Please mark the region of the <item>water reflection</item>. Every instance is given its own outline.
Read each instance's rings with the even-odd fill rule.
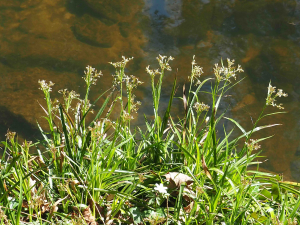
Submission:
[[[300,180],[298,173],[300,166],[299,135],[300,111],[298,102],[300,98],[298,69],[299,65],[300,3],[295,0],[256,0],[252,1],[238,0],[126,0],[109,1],[99,0],[27,0],[19,1],[4,0],[0,1],[0,93],[2,97],[0,122],[2,139],[7,128],[16,129],[20,135],[28,139],[36,137],[36,118],[45,128],[45,121],[39,118],[44,113],[36,101],[43,102],[43,95],[38,89],[37,81],[41,79],[52,80],[56,85],[56,90],[64,88],[72,89],[82,94],[84,90],[81,76],[86,65],[92,65],[106,74],[92,91],[92,98],[96,98],[97,94],[111,84],[112,67],[106,62],[119,60],[122,55],[135,57],[134,64],[129,64],[129,71],[145,82],[143,88],[136,93],[138,100],[143,99],[144,105],[138,120],[142,121],[143,113],[150,114],[152,110],[149,79],[144,70],[149,63],[154,69],[157,65],[155,58],[159,53],[174,56],[174,70],[178,67],[180,86],[177,93],[181,95],[181,85],[186,82],[191,65],[192,56],[196,55],[197,62],[203,67],[206,77],[212,76],[212,65],[222,58],[234,58],[245,70],[246,79],[239,85],[234,88],[222,106],[224,110],[229,107],[228,115],[238,119],[240,123],[249,129],[263,106],[267,93],[267,86],[270,80],[275,85],[289,93],[289,98],[281,99],[289,114],[267,118],[261,124],[280,123],[284,125],[259,134],[265,136],[276,134],[275,138],[263,144],[265,154],[269,160],[264,164],[267,169],[286,174],[285,176]],[[162,93],[163,106],[166,106],[171,88],[167,84]],[[175,72],[170,72],[165,78],[165,84],[172,83]],[[174,113],[180,114],[183,110],[179,100],[174,100],[180,105],[174,108]],[[15,121],[25,127],[29,130],[20,129],[15,125]],[[53,96],[58,98],[59,94],[53,93]],[[270,112],[275,110],[270,108]]]

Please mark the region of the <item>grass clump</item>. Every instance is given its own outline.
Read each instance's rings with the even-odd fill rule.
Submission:
[[[132,126],[131,122],[141,104],[135,100],[134,90],[143,83],[136,77],[125,74],[125,68],[130,59],[123,57],[121,62],[111,63],[115,68],[112,87],[105,92],[91,105],[89,98],[90,88],[102,74],[88,65],[85,72],[86,93],[83,100],[74,91],[60,90],[64,101],[60,103],[51,99],[52,82],[39,81],[46,100],[45,117],[49,126],[48,131],[43,131],[39,125],[44,138],[38,143],[25,142],[19,145],[13,132],[8,132],[3,155],[0,161],[0,220],[2,224],[297,224],[300,217],[298,210],[300,203],[298,185],[292,182],[284,182],[280,176],[248,168],[259,164],[259,143],[269,137],[253,140],[252,133],[278,124],[257,126],[260,120],[275,113],[269,114],[264,113],[265,108],[270,105],[282,108],[281,104],[275,104],[275,98],[287,95],[281,90],[276,91],[269,83],[267,99],[263,110],[250,131],[245,131],[238,122],[225,116],[225,112],[218,112],[222,97],[238,82],[234,82],[237,74],[243,71],[241,67],[234,67],[234,61],[228,59],[226,65],[221,61],[221,65],[216,64],[214,68],[215,78],[201,79],[202,70],[193,57],[189,89],[183,88],[183,103],[184,115],[175,122],[170,115],[176,87],[175,77],[167,109],[161,114],[160,101],[163,79],[166,72],[171,70],[170,63],[173,57],[158,56],[159,69],[153,70],[148,66],[145,71],[150,75],[153,100],[154,120],[145,117],[145,130]],[[223,119],[231,120],[242,133],[239,137],[231,137],[232,131],[224,130],[224,137],[218,137],[217,128]],[[200,100],[201,87],[211,81],[210,104],[204,103]],[[100,98],[104,99],[101,107],[89,123],[87,116]],[[113,119],[112,112],[120,113],[117,119]],[[31,147],[36,149],[32,154]]]

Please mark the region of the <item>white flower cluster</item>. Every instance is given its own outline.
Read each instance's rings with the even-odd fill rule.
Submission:
[[[236,78],[236,73],[239,72],[244,72],[244,71],[239,64],[237,68],[233,67],[235,61],[228,58],[227,61],[228,66],[226,68],[223,64],[223,61],[221,64],[223,65],[219,66],[218,63],[215,64],[214,73],[216,77],[218,82],[222,81],[222,80],[230,82],[230,78],[233,77],[235,80]]]
[[[104,140],[107,136],[107,133],[106,135],[105,130],[106,120],[101,120],[103,121],[97,120],[99,121],[94,122],[94,126],[93,127],[89,127],[89,129],[91,132],[92,139],[96,140],[98,143]]]
[[[153,81],[155,76],[155,75],[159,75],[162,74],[162,73],[165,69],[169,71],[171,71],[172,70],[169,64],[169,61],[171,61],[175,59],[171,56],[170,55],[167,59],[167,56],[163,56],[159,54],[159,56],[155,59],[157,59],[161,69],[161,73],[159,70],[159,69],[154,70],[150,70],[150,66],[149,64],[146,68],[146,71],[150,76]]]
[[[142,82],[136,77],[132,75],[128,76],[125,75],[126,84],[127,88],[131,91],[139,85],[143,84],[143,82]]]
[[[130,87],[131,83],[131,80],[135,78],[133,75],[129,76],[125,75],[124,69],[125,69],[127,63],[133,59],[133,57],[129,58],[124,58],[126,57],[122,56],[122,61],[113,63],[114,62],[108,62],[116,68],[116,71],[114,75],[112,75],[114,78],[113,84],[116,86],[120,84],[126,80]],[[137,83],[135,84],[140,84],[140,80],[139,82],[137,78],[136,77]],[[132,88],[133,90],[133,87]]]
[[[154,79],[155,75],[160,75],[161,73],[161,71],[160,73],[158,69],[154,70],[150,70],[150,66],[149,64],[146,68],[146,71],[150,76],[152,80]]]
[[[6,137],[9,141],[13,141],[16,134],[16,132],[12,132],[8,130],[6,136],[5,134]]]
[[[133,59],[133,57],[129,58],[125,58],[125,56],[122,56],[122,61],[113,63],[114,62],[108,62],[116,68],[125,68],[127,63]]]
[[[283,108],[282,103],[278,104],[275,103],[277,97],[286,97],[289,95],[286,93],[284,93],[282,89],[278,89],[276,94],[276,87],[271,85],[271,83],[270,81],[268,88],[268,95],[266,99],[266,105],[271,105],[280,109],[284,109],[284,106]]]
[[[60,90],[57,92],[61,94],[65,97],[63,98],[71,99],[75,99],[79,98],[80,95],[76,93],[76,92],[72,90],[73,91],[68,91],[67,89],[64,89]]]
[[[202,102],[203,103],[196,102],[193,107],[194,108],[195,108],[198,113],[200,113],[204,111],[208,111],[210,107],[210,106],[207,105]]]
[[[204,72],[203,73],[203,68],[197,65],[196,61],[195,60],[195,55],[193,56],[192,67],[191,76],[188,77],[188,79],[192,82],[198,81],[194,84],[196,85],[200,85],[201,84],[200,77]]]
[[[123,112],[122,116],[124,121],[129,121],[133,119],[134,119],[134,117],[130,115],[127,111],[123,110]]]
[[[247,146],[248,150],[250,153],[254,150],[257,150],[261,148],[261,147],[257,142],[257,140],[252,139],[251,138],[249,143],[245,142],[246,146]]]
[[[94,84],[95,86],[97,78],[99,78],[102,74],[101,70],[100,72],[99,70],[99,74],[95,68],[90,67],[92,66],[87,66],[86,69],[86,71],[84,71],[85,75],[83,78],[87,84]]]
[[[171,56],[170,55],[168,59],[167,56],[163,56],[159,54],[159,56],[155,59],[157,59],[161,68],[161,70],[167,69],[166,70],[170,71],[172,70],[169,64],[169,60],[170,61],[175,59]]]
[[[131,95],[130,102],[130,103],[131,112],[133,112],[137,113],[137,109],[138,111],[140,104],[141,106],[141,102],[140,101],[136,101],[135,103],[135,95]]]
[[[52,90],[52,88],[51,87],[55,84],[51,81],[49,81],[48,85],[45,80],[39,80],[38,83],[39,83],[41,87],[39,89],[43,91],[44,92],[51,92]]]

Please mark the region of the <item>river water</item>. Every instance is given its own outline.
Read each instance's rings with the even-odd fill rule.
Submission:
[[[157,67],[155,57],[159,54],[176,57],[172,64],[174,71],[178,67],[179,87],[186,82],[190,71],[192,58],[195,54],[197,63],[204,68],[204,78],[212,76],[212,66],[221,59],[232,58],[246,70],[240,77],[246,77],[243,81],[232,89],[221,107],[228,108],[227,116],[234,118],[247,129],[251,129],[252,123],[258,116],[267,96],[267,87],[270,80],[274,86],[282,89],[289,94],[288,98],[278,99],[284,104],[286,113],[267,118],[259,125],[278,123],[283,125],[259,133],[257,137],[276,135],[262,144],[266,161],[261,167],[284,175],[286,179],[300,180],[300,104],[300,77],[299,73],[300,45],[300,3],[295,0],[132,0],[0,0],[0,94],[1,98],[0,109],[0,140],[5,140],[5,134],[8,128],[18,133],[21,138],[32,140],[40,138],[37,121],[45,128],[46,123],[39,103],[44,104],[43,95],[39,89],[38,80],[51,80],[56,84],[53,89],[53,97],[59,97],[57,91],[64,88],[77,91],[83,96],[85,90],[82,79],[84,68],[91,65],[104,73],[92,91],[92,99],[111,85],[113,68],[108,62],[120,61],[121,56],[134,57],[133,63],[129,64],[128,73],[135,75],[145,82],[136,93],[137,98],[143,102],[136,124],[142,123],[143,114],[151,115],[151,90],[149,84],[150,79],[145,72],[145,67],[150,64],[152,68]],[[163,106],[167,104],[174,76],[172,72],[165,76],[162,98]],[[177,99],[173,114],[181,114],[184,108]],[[267,112],[275,112],[276,108],[268,107]],[[225,125],[230,127],[229,122],[224,121]]]

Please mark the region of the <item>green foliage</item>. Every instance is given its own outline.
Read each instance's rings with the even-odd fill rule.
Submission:
[[[158,56],[159,68],[155,70],[145,69],[151,77],[154,117],[152,121],[145,116],[145,129],[133,129],[131,122],[141,103],[135,100],[134,90],[142,83],[134,76],[125,75],[126,64],[131,60],[124,57],[121,62],[111,63],[116,68],[112,87],[91,104],[88,98],[91,86],[102,74],[91,67],[87,67],[84,78],[87,92],[83,100],[74,91],[62,90],[63,103],[51,101],[52,82],[39,81],[46,100],[45,118],[50,126],[46,132],[39,126],[44,138],[38,143],[25,142],[20,146],[13,132],[8,132],[7,139],[4,143],[5,149],[0,161],[0,223],[20,224],[26,222],[44,224],[196,224],[297,224],[300,217],[298,210],[300,203],[298,183],[284,181],[277,175],[258,171],[259,143],[269,136],[256,140],[250,139],[253,133],[279,124],[257,126],[259,121],[270,114],[263,114],[267,105],[283,107],[274,103],[276,97],[287,96],[280,89],[275,94],[275,88],[269,85],[266,104],[251,130],[247,131],[234,119],[225,117],[225,112],[218,112],[222,97],[237,83],[231,83],[242,70],[240,66],[234,68],[234,61],[228,59],[226,67],[222,61],[220,67],[217,63],[214,68],[215,79],[211,78],[201,81],[202,69],[193,58],[189,89],[184,88],[182,96],[184,115],[176,121],[172,117],[172,105],[177,85],[175,77],[167,109],[162,113],[160,109],[160,99],[164,74],[171,70],[169,63],[173,57]],[[224,118],[233,122],[242,133],[239,137],[232,137],[232,130],[228,131],[224,127],[224,138],[219,138],[217,130]],[[211,81],[211,104],[207,105],[199,100],[204,93],[200,89]],[[87,116],[99,99],[104,99],[101,107],[90,123]],[[120,114],[115,120],[111,115],[112,111]],[[257,170],[250,170],[249,166],[257,166]],[[245,144],[240,145],[241,139]]]

